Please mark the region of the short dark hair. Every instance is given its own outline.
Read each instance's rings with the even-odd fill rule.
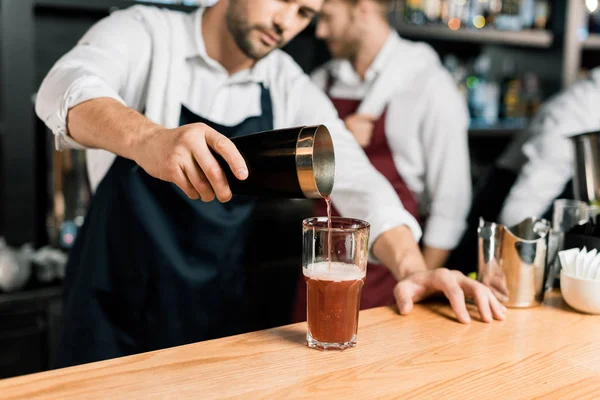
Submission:
[[[386,12],[391,10],[393,7],[396,0],[371,0],[380,5]],[[361,0],[342,0],[344,1],[351,4],[355,5]]]
[[[393,5],[395,1],[396,0],[371,0],[379,4],[384,7],[389,8],[391,8]],[[345,1],[354,4],[356,4],[360,1],[358,0],[343,0]]]

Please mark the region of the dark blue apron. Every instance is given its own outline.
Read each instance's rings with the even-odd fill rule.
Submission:
[[[57,368],[117,357],[236,334],[243,331],[243,271],[242,260],[250,216],[255,202],[249,198],[236,196],[228,203],[193,201],[174,185],[151,177],[131,160],[118,157],[97,189],[84,224],[70,253],[65,282],[64,326],[57,354]],[[199,122],[206,123],[224,135],[232,137],[273,129],[273,113],[269,90],[261,86],[262,115],[249,118],[237,126],[224,126],[207,120],[182,107],[180,125]]]

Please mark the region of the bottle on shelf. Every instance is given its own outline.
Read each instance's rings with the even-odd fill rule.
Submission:
[[[519,10],[519,14],[521,21],[521,29],[531,29],[534,27],[535,17],[535,0],[521,0]]]
[[[600,33],[600,14],[597,0],[590,1],[589,0],[585,2],[585,20],[583,26],[584,35],[591,34]]]
[[[504,59],[502,66],[502,76],[500,80],[500,101],[499,118],[506,121],[510,115],[514,115],[516,104],[519,102],[520,84],[516,75],[516,71],[515,62],[511,59]]]
[[[484,2],[480,1],[472,1],[470,8],[468,25],[467,26],[471,28],[482,29],[486,24],[486,16],[489,14],[490,8],[489,9],[490,4],[488,1]]]
[[[468,101],[468,105],[471,117],[472,125],[478,127],[489,127],[497,124],[499,112],[498,111],[499,88],[497,83],[491,79],[490,73],[491,59],[485,55],[481,55],[475,60],[474,69],[475,74],[467,78],[467,86],[469,90]]]
[[[426,23],[427,19],[425,15],[425,0],[406,0],[404,6],[404,19],[408,22],[412,24],[418,25],[422,25]]]
[[[468,91],[466,83],[467,73],[467,68],[461,61],[458,57],[452,54],[449,54],[444,57],[443,63],[446,69],[448,70],[464,99],[466,104],[468,100]]]
[[[504,0],[502,6],[501,14],[496,17],[496,26],[498,29],[505,30],[518,31],[523,28],[521,16],[520,17],[521,1],[519,0]]]
[[[534,25],[535,29],[542,30],[546,29],[550,13],[550,5],[548,0],[536,0],[535,2],[534,21]]]
[[[492,76],[491,69],[492,60],[487,55],[483,55],[472,61],[465,62],[453,54],[447,54],[442,62],[451,75],[459,90],[464,96],[465,102],[468,106],[471,119],[471,129],[483,129],[501,126],[519,129],[524,127],[528,119],[532,118],[538,111],[542,103],[543,95],[539,76],[534,72],[517,73],[515,61],[509,58],[503,60],[501,72],[497,80]]]
[[[537,114],[542,102],[542,98],[541,87],[538,75],[531,72],[528,72],[523,75],[523,86],[522,101],[524,109],[525,118],[530,119]]]
[[[550,11],[549,0],[403,0],[404,7],[403,18],[407,23],[422,25],[431,23],[447,25],[452,31],[462,28],[471,28],[480,29],[486,27],[492,27],[502,30],[545,29],[547,24]]]
[[[441,13],[442,9],[442,0],[425,0],[424,3],[423,10],[425,15],[426,21],[430,23],[436,23],[440,22]]]

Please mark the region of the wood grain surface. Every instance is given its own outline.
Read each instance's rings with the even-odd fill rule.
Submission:
[[[0,381],[0,399],[63,399],[67,398],[138,399],[161,398],[165,399],[256,398],[402,398],[513,399],[552,398],[569,399],[600,398],[600,316],[583,315],[567,307],[557,293],[553,293],[542,306],[529,309],[511,309],[505,322],[484,323],[474,320],[469,326],[457,323],[446,303],[432,302],[417,306],[409,317],[400,317],[394,308],[380,308],[360,313],[358,347],[342,352],[320,352],[305,347],[305,324],[299,324],[118,359]]]

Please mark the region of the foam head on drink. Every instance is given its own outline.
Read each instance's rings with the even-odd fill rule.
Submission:
[[[325,343],[346,343],[354,340],[357,330],[361,294],[364,283],[366,272],[355,265],[337,262],[332,262],[331,267],[328,261],[308,265],[302,270],[307,284],[307,309],[308,331],[314,340]]]

